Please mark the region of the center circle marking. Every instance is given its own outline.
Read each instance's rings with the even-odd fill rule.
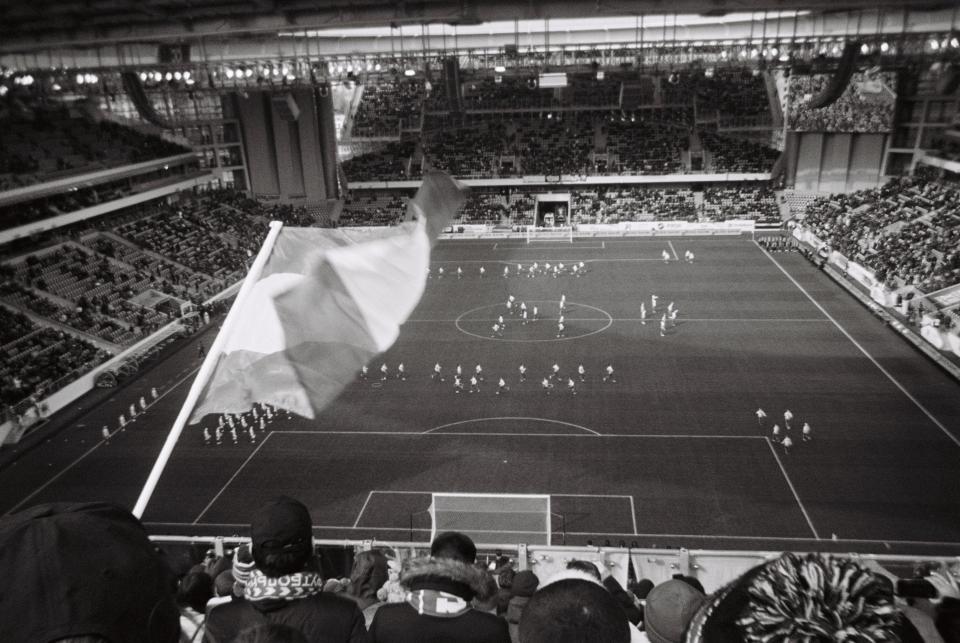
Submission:
[[[576,306],[593,310],[606,318],[605,324],[597,329],[579,334],[558,338],[554,337],[541,339],[494,337],[479,334],[466,329],[461,324],[465,317],[482,310],[504,308],[504,304],[491,304],[467,310],[456,318],[455,323],[456,328],[461,332],[472,337],[494,341],[525,343],[557,342],[583,338],[603,332],[609,328],[613,322],[612,316],[601,308],[577,302],[567,301],[567,307]],[[555,303],[555,301],[533,300],[528,303],[534,304]],[[547,320],[541,319],[537,321],[531,321],[527,324],[542,324]],[[514,324],[520,324],[515,317],[510,317]],[[494,320],[497,314],[493,316]]]

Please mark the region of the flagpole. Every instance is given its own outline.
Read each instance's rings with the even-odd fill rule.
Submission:
[[[173,449],[215,367],[220,354],[233,326],[239,318],[239,311],[253,286],[257,282],[270,255],[283,225],[281,221],[270,221],[270,230],[247,275],[236,297],[193,382],[186,399],[166,439],[132,511],[137,518],[141,518],[170,457]]]

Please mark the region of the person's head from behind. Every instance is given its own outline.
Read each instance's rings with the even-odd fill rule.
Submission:
[[[590,581],[578,579],[562,579],[548,584],[535,592],[525,607],[519,626],[519,638],[521,643],[628,643],[631,638],[627,617],[612,595],[602,586]]]
[[[455,560],[469,565],[475,563],[476,557],[476,546],[470,537],[462,533],[450,531],[438,534],[431,543],[431,558]]]
[[[268,501],[256,511],[251,522],[252,556],[258,570],[269,577],[277,577],[302,571],[312,557],[312,525],[309,511],[301,502],[286,496],[281,496]]]
[[[575,559],[567,562],[566,569],[571,570],[577,570],[588,574],[593,577],[598,581],[602,581],[601,573],[596,565],[589,561]]]
[[[287,625],[275,623],[270,623],[249,627],[243,630],[233,639],[232,643],[308,643],[307,639],[303,633],[296,629]]]
[[[176,599],[178,605],[188,607],[199,613],[204,613],[207,601],[214,597],[214,586],[213,579],[207,574],[203,572],[191,572],[181,579],[177,592]]]
[[[36,506],[0,519],[0,569],[4,569],[8,590],[0,593],[0,641],[7,643],[29,643],[65,640],[80,643],[176,643],[179,633],[179,612],[174,600],[176,585],[172,570],[150,541],[141,523],[127,510],[115,505],[98,503],[54,503]]]

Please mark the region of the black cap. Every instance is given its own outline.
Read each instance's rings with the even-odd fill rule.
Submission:
[[[308,553],[312,546],[312,523],[308,509],[299,501],[286,496],[280,496],[268,501],[257,510],[251,521],[252,552],[255,560],[263,554],[278,553]]]

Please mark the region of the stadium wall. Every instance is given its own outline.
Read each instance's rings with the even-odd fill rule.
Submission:
[[[884,152],[889,135],[868,133],[808,132],[789,132],[785,146],[787,183],[799,191],[828,192],[834,193],[851,191],[879,186],[882,180],[881,172]]]
[[[782,555],[780,551],[665,549],[645,549],[621,547],[530,546],[513,544],[478,543],[478,562],[495,563],[502,555],[510,559],[517,571],[532,570],[543,580],[564,569],[571,560],[592,562],[604,577],[613,577],[625,588],[628,583],[629,566],[633,567],[636,579],[650,579],[655,586],[680,574],[698,579],[708,594],[715,592],[754,567]],[[348,557],[373,549],[389,550],[397,559],[429,555],[429,544],[422,542],[396,542],[368,540],[315,540],[314,544],[324,558],[343,560],[339,554],[346,553]],[[950,567],[957,564],[958,558],[949,556],[871,554],[846,554],[868,567],[882,566],[893,573],[909,575],[920,565],[939,565]],[[150,539],[169,553],[176,547],[195,549],[197,545],[206,545],[222,556],[226,549],[249,543],[249,538],[233,537],[186,537],[151,535]],[[349,574],[349,561],[342,573]]]
[[[329,181],[325,177],[323,122],[315,93],[309,87],[281,93],[264,91],[234,92],[228,96],[239,116],[243,138],[243,145],[250,177],[250,191],[255,196],[267,200],[298,203],[315,203],[329,198]]]

